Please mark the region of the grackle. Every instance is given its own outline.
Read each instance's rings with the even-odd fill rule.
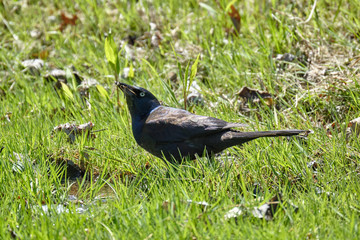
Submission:
[[[125,96],[132,121],[132,127],[133,135],[137,143],[143,148],[152,154],[158,157],[173,163],[181,163],[186,156],[190,159],[194,159],[196,155],[201,156],[205,153],[212,154],[220,152],[227,148],[237,145],[241,145],[247,142],[260,137],[292,136],[307,132],[304,130],[287,130],[267,131],[243,132],[232,129],[238,127],[243,127],[245,124],[231,123],[216,118],[204,116],[196,115],[184,110],[170,107],[162,106],[155,96],[150,92],[143,88],[129,85],[124,83],[116,82],[116,84],[123,92]]]

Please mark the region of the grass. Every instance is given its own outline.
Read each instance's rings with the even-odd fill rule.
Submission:
[[[314,12],[309,21],[304,23],[310,14],[314,1],[243,1],[233,3],[242,16],[239,36],[232,34],[233,24],[225,10],[230,2],[218,1],[126,1],[117,2],[107,1],[55,1],[1,1],[0,6],[0,146],[5,146],[0,155],[0,239],[41,239],[233,239],[356,239],[359,234],[359,154],[360,144],[355,133],[346,138],[345,131],[350,120],[359,117],[359,19],[360,4],[357,0],[343,1],[318,1]],[[179,65],[184,70],[190,61],[190,67],[200,53],[196,78],[205,104],[190,107],[195,113],[250,124],[249,130],[290,129],[311,129],[315,132],[306,141],[279,139],[259,139],[243,146],[229,149],[214,159],[203,158],[171,168],[136,145],[132,135],[130,119],[124,98],[117,99],[117,93],[111,94],[114,80],[112,67],[106,61],[104,49],[105,36],[110,30],[119,48],[120,75],[124,75],[124,69],[134,67],[134,77],[122,78],[121,81],[147,88],[168,106],[182,107],[184,74],[179,76]],[[91,109],[81,100],[75,80],[70,77],[68,83],[69,92],[54,89],[53,85],[42,78],[49,70],[57,68],[70,70],[73,65],[82,77],[96,79],[108,94],[101,93],[96,87],[89,88]],[[248,210],[262,205],[280,192],[284,201],[271,221],[255,218],[249,210],[236,219],[225,220],[224,216],[236,205]],[[90,121],[95,125],[94,130],[107,129],[96,133],[96,139],[79,137],[71,144],[63,132],[51,133],[54,127],[67,122],[85,123]],[[244,86],[273,93],[275,105],[257,104],[246,105],[251,111],[243,112],[237,93]],[[49,159],[49,155],[70,160],[87,172],[85,176],[75,181],[64,180],[65,171]],[[36,76],[23,69],[21,61],[39,57],[44,57],[45,65]],[[61,33],[61,12],[77,15],[76,25],[66,25]],[[276,60],[277,54],[293,53],[295,60],[289,63]],[[138,45],[125,47],[124,41],[136,37]],[[18,160],[13,152],[23,155],[19,159],[21,170],[14,169]],[[151,40],[158,35],[162,37],[160,46]],[[30,37],[33,30],[39,31],[39,37]],[[288,204],[289,200],[299,207],[297,211]],[[150,22],[156,24],[155,30],[151,30]],[[169,80],[172,74],[177,75],[175,80]],[[313,161],[316,167],[307,167]],[[195,202],[208,202],[207,206]]]

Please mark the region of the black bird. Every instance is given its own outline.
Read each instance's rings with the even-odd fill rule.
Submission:
[[[231,123],[212,117],[202,116],[193,114],[185,110],[163,106],[152,93],[143,88],[129,85],[124,83],[116,82],[116,84],[123,92],[125,96],[132,120],[132,127],[133,135],[137,143],[143,148],[152,154],[158,157],[173,163],[181,163],[186,156],[193,160],[196,155],[202,156],[205,152],[213,154],[220,152],[227,148],[237,145],[241,145],[247,142],[260,137],[292,136],[307,132],[304,130],[285,130],[269,131],[243,132],[232,129],[236,127],[243,127],[243,124]]]

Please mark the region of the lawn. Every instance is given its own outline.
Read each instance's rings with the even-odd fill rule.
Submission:
[[[359,239],[360,209],[360,143],[358,136],[360,129],[360,87],[359,83],[360,51],[360,2],[356,0],[320,1],[291,0],[229,1],[222,0],[180,1],[119,1],[91,0],[68,1],[4,0],[0,4],[0,239]],[[312,130],[308,136],[257,139],[239,147],[232,147],[213,157],[205,157],[175,165],[168,165],[139,147],[132,136],[131,120],[123,94],[114,85],[115,80],[149,89],[164,105],[186,109],[194,113],[247,124],[243,131],[294,129]]]

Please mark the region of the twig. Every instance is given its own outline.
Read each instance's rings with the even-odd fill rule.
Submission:
[[[356,60],[349,66],[352,67],[357,63],[360,61],[360,57],[359,56],[355,57]]]
[[[314,5],[313,3],[312,9],[308,18],[304,21],[302,21],[296,24],[303,24],[308,23],[311,19],[316,7],[317,1],[318,0],[314,0]],[[271,10],[278,13],[286,16],[291,20],[301,20],[301,18],[292,16],[291,14],[279,11],[279,10],[272,8],[271,9]],[[273,13],[272,16],[276,21],[280,21]]]
[[[314,0],[314,3],[311,11],[309,16],[305,21],[297,23],[299,24],[303,24],[308,23],[311,19],[316,7],[317,1],[318,0]]]
[[[107,130],[109,129],[105,128],[104,129],[94,130],[96,131],[91,131],[91,133],[94,133]]]

